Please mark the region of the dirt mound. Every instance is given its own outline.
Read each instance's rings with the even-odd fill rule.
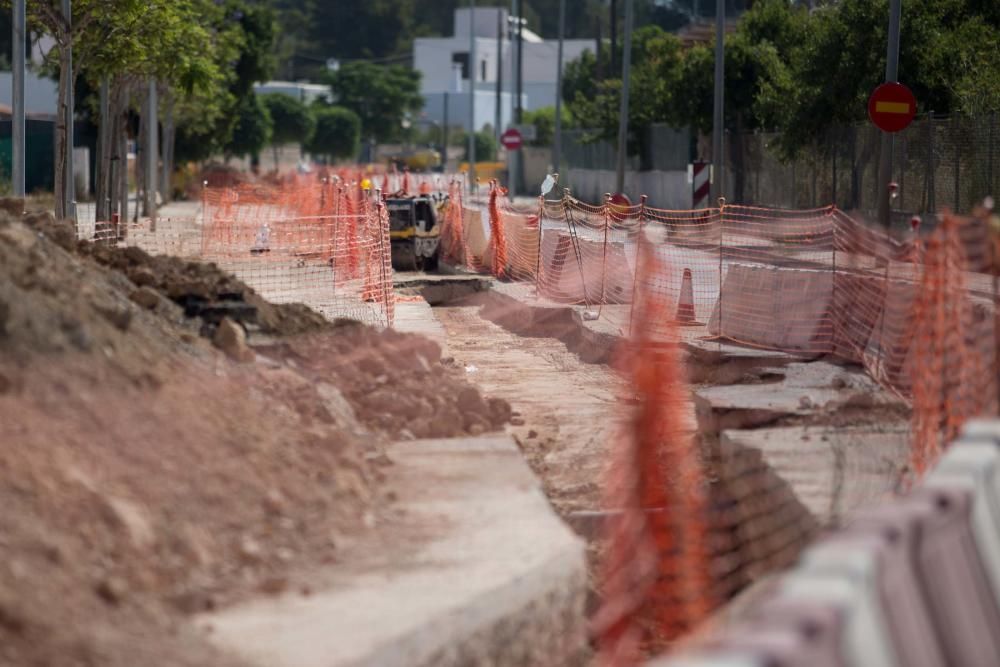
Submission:
[[[0,665],[228,665],[230,660],[213,652],[185,623],[184,616],[252,594],[310,590],[314,574],[336,562],[339,551],[394,510],[384,478],[384,444],[389,438],[472,433],[499,427],[510,413],[505,403],[485,400],[440,360],[440,349],[427,339],[345,322],[327,323],[303,306],[273,306],[216,267],[76,242],[72,229],[41,215],[24,223],[0,216],[0,507]],[[207,339],[219,317],[233,317],[271,335],[252,363],[233,363]],[[292,339],[283,334],[310,331]]]

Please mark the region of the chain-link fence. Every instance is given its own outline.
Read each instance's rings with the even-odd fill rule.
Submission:
[[[727,153],[727,179],[736,202],[795,208],[823,206],[834,203],[841,209],[875,215],[879,187],[877,176],[880,153],[880,131],[869,124],[831,129],[824,139],[791,161],[781,161],[777,146],[778,134],[757,133],[731,138]],[[995,114],[980,117],[942,116],[925,115],[893,138],[892,178],[898,185],[898,193],[892,205],[895,220],[899,225],[914,214],[935,213],[945,209],[965,213],[986,196],[996,194],[1000,182],[1000,122]]]

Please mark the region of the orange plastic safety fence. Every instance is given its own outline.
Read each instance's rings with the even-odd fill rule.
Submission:
[[[270,300],[277,302],[302,302],[331,318],[344,317],[377,324],[391,324],[393,316],[392,277],[387,215],[381,203],[376,203],[355,183],[343,184],[330,178],[299,181],[277,187],[244,186],[224,189],[207,189],[203,195],[205,220],[201,256],[232,272]]]
[[[907,369],[912,376],[914,445],[912,451],[912,468],[920,476],[939,458],[945,444],[955,439],[965,421],[984,412],[995,413],[997,397],[995,354],[995,305],[989,293],[970,290],[966,284],[968,279],[981,281],[987,275],[981,271],[970,271],[977,263],[981,268],[990,261],[983,249],[991,246],[987,230],[978,220],[966,220],[946,214],[939,226],[924,242],[923,270],[913,312],[914,339],[911,345]]]
[[[604,602],[592,621],[600,652],[600,664],[617,666],[638,664],[645,648],[658,647],[679,637],[703,621],[716,604],[710,553],[708,482],[687,416],[689,403],[683,363],[670,331],[673,321],[660,291],[647,289],[647,278],[654,278],[665,270],[648,245],[643,251],[643,266],[636,302],[638,314],[633,335],[623,360],[637,401],[630,427],[621,435],[612,455],[606,502],[615,511],[606,523],[608,547],[603,560],[600,592]]]

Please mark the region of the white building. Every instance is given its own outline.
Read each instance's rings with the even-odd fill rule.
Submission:
[[[476,129],[495,125],[498,73],[501,79],[500,102],[502,127],[506,127],[512,120],[516,84],[513,74],[516,63],[516,49],[507,32],[508,9],[488,7],[474,9],[474,36],[477,62],[469,69],[471,8],[459,8],[454,11],[454,36],[443,38],[418,38],[414,40],[413,67],[422,73],[421,90],[426,103],[423,112],[427,120],[442,124],[445,119],[445,100],[448,108],[448,124],[469,128],[470,88],[475,90]],[[525,28],[523,32],[523,67],[522,104],[525,111],[554,105],[556,98],[557,54],[558,41],[545,40]],[[594,50],[594,40],[564,40],[564,64],[578,57],[586,50]]]

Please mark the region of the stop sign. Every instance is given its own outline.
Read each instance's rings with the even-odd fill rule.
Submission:
[[[912,93],[905,85],[894,82],[887,82],[877,87],[873,92],[868,103],[868,114],[871,121],[881,130],[891,133],[903,130],[910,124],[916,114],[916,100]]]
[[[515,128],[508,128],[501,136],[501,142],[504,147],[509,150],[517,150],[521,148],[523,141],[521,133]]]

